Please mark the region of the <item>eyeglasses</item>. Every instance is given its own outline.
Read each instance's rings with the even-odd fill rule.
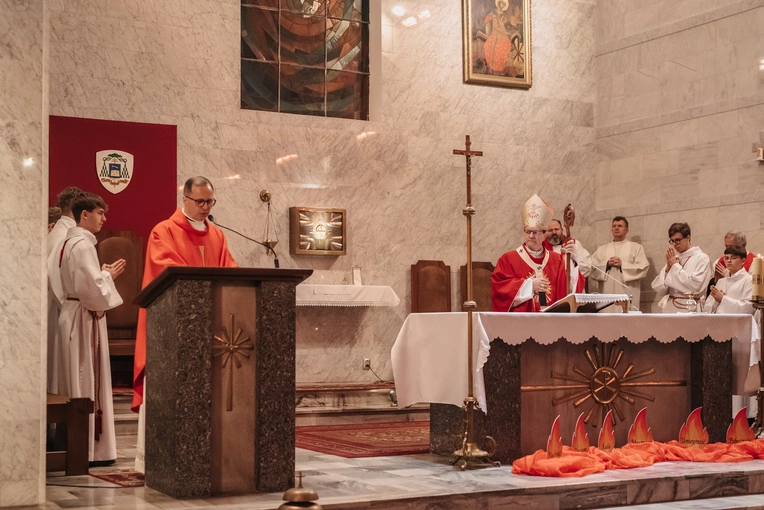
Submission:
[[[217,203],[215,198],[207,199],[208,200],[200,199],[194,199],[190,197],[184,195],[184,198],[186,198],[194,202],[198,207],[202,207],[206,204],[209,208],[213,206]]]
[[[686,237],[681,237],[679,238],[671,238],[668,240],[669,244],[676,245],[677,245]]]
[[[532,235],[539,236],[545,233],[545,231],[543,230],[524,230],[524,233],[527,235]]]

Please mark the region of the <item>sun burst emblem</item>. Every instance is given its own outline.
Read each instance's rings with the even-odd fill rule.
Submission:
[[[613,424],[625,420],[625,415],[619,406],[621,401],[634,406],[637,399],[643,399],[651,402],[655,400],[655,396],[636,389],[640,387],[686,386],[686,380],[666,381],[640,381],[640,379],[655,373],[655,367],[635,372],[633,363],[629,363],[623,373],[619,374],[617,369],[623,358],[625,352],[615,344],[596,344],[585,350],[583,354],[592,372],[588,373],[574,365],[571,373],[552,371],[551,378],[570,382],[573,384],[521,386],[521,391],[549,391],[566,390],[565,394],[557,398],[553,398],[551,402],[554,407],[570,401],[576,409],[590,401],[590,406],[583,419],[584,423],[588,424],[593,420],[592,425],[596,427],[600,417],[611,411],[616,414],[612,416]]]
[[[224,369],[228,366],[226,407],[226,411],[232,411],[233,401],[233,377],[234,367],[239,368],[242,366],[239,358],[242,357],[249,359],[254,348],[249,337],[241,338],[242,332],[241,328],[236,329],[233,335],[234,330],[235,318],[234,314],[230,314],[230,329],[227,330],[225,326],[222,327],[222,337],[215,335],[214,340],[219,343],[212,345],[213,357],[222,357],[221,367]]]

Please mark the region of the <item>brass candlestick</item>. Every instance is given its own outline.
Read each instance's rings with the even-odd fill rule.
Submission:
[[[453,150],[453,154],[466,156],[466,181],[467,205],[463,210],[467,223],[467,301],[463,303],[463,308],[467,313],[468,361],[468,395],[464,402],[465,418],[465,429],[462,435],[462,444],[460,449],[455,451],[451,464],[455,464],[461,460],[460,469],[465,470],[470,462],[491,463],[498,467],[501,463],[490,461],[491,454],[480,449],[474,441],[474,412],[479,406],[477,400],[474,396],[473,383],[473,320],[472,313],[478,307],[472,296],[473,289],[472,280],[472,217],[476,213],[471,203],[471,157],[476,156],[483,156],[482,151],[470,151],[471,143],[470,136],[466,135],[465,150]],[[488,439],[495,445],[493,438]]]

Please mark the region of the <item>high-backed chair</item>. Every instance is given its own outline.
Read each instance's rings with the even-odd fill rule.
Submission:
[[[473,289],[472,298],[477,303],[477,307],[475,311],[491,311],[491,275],[494,269],[494,265],[490,262],[481,262],[473,261],[472,264]],[[461,300],[458,309],[462,311],[462,304],[467,301],[467,264],[460,266],[460,296]]]
[[[107,312],[107,321],[110,356],[133,356],[135,348],[135,341],[138,313],[138,306],[133,304],[133,300],[141,290],[144,260],[142,239],[138,237],[129,231],[101,231],[97,237],[99,242],[96,246],[100,264],[111,263],[121,258],[125,259],[127,263],[125,270],[115,281],[115,285],[123,300],[123,304]]]
[[[451,312],[451,289],[450,268],[441,261],[427,260],[421,260],[411,266],[411,313],[446,312]]]

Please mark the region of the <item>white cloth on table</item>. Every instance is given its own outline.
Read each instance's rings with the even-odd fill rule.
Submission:
[[[100,404],[102,430],[98,441],[94,440],[94,414],[90,414],[89,461],[111,460],[116,459],[116,448],[108,336],[105,316],[97,321],[96,327],[100,335],[100,359],[94,349],[94,320],[91,311],[103,316],[104,312],[122,304],[122,299],[116,289],[110,273],[101,270],[95,249],[96,239],[94,235],[83,228],[76,227],[69,230],[61,259],[60,274],[62,289],[65,296],[58,324],[62,358],[62,369],[58,382],[58,394],[69,396],[73,398],[89,398],[95,402],[97,397]],[[99,367],[100,376],[96,382],[95,367]],[[101,389],[96,396],[96,385]]]
[[[487,412],[482,369],[490,354],[490,341],[498,337],[510,345],[518,345],[530,338],[543,345],[553,344],[563,337],[572,344],[585,343],[593,336],[602,342],[612,342],[624,337],[631,343],[642,343],[653,337],[661,343],[671,343],[680,336],[689,342],[697,342],[708,336],[719,342],[732,339],[733,393],[739,393],[750,366],[758,362],[760,355],[758,326],[751,315],[661,314],[555,314],[478,312],[473,314],[473,350],[478,350],[474,357],[474,394],[483,410]],[[404,407],[420,402],[443,403],[461,406],[467,394],[467,314],[463,312],[409,314],[392,349],[392,363],[399,406]]]
[[[348,307],[371,306],[396,306],[400,303],[400,299],[391,287],[387,286],[336,285],[301,284],[296,287],[296,306],[331,306]]]

